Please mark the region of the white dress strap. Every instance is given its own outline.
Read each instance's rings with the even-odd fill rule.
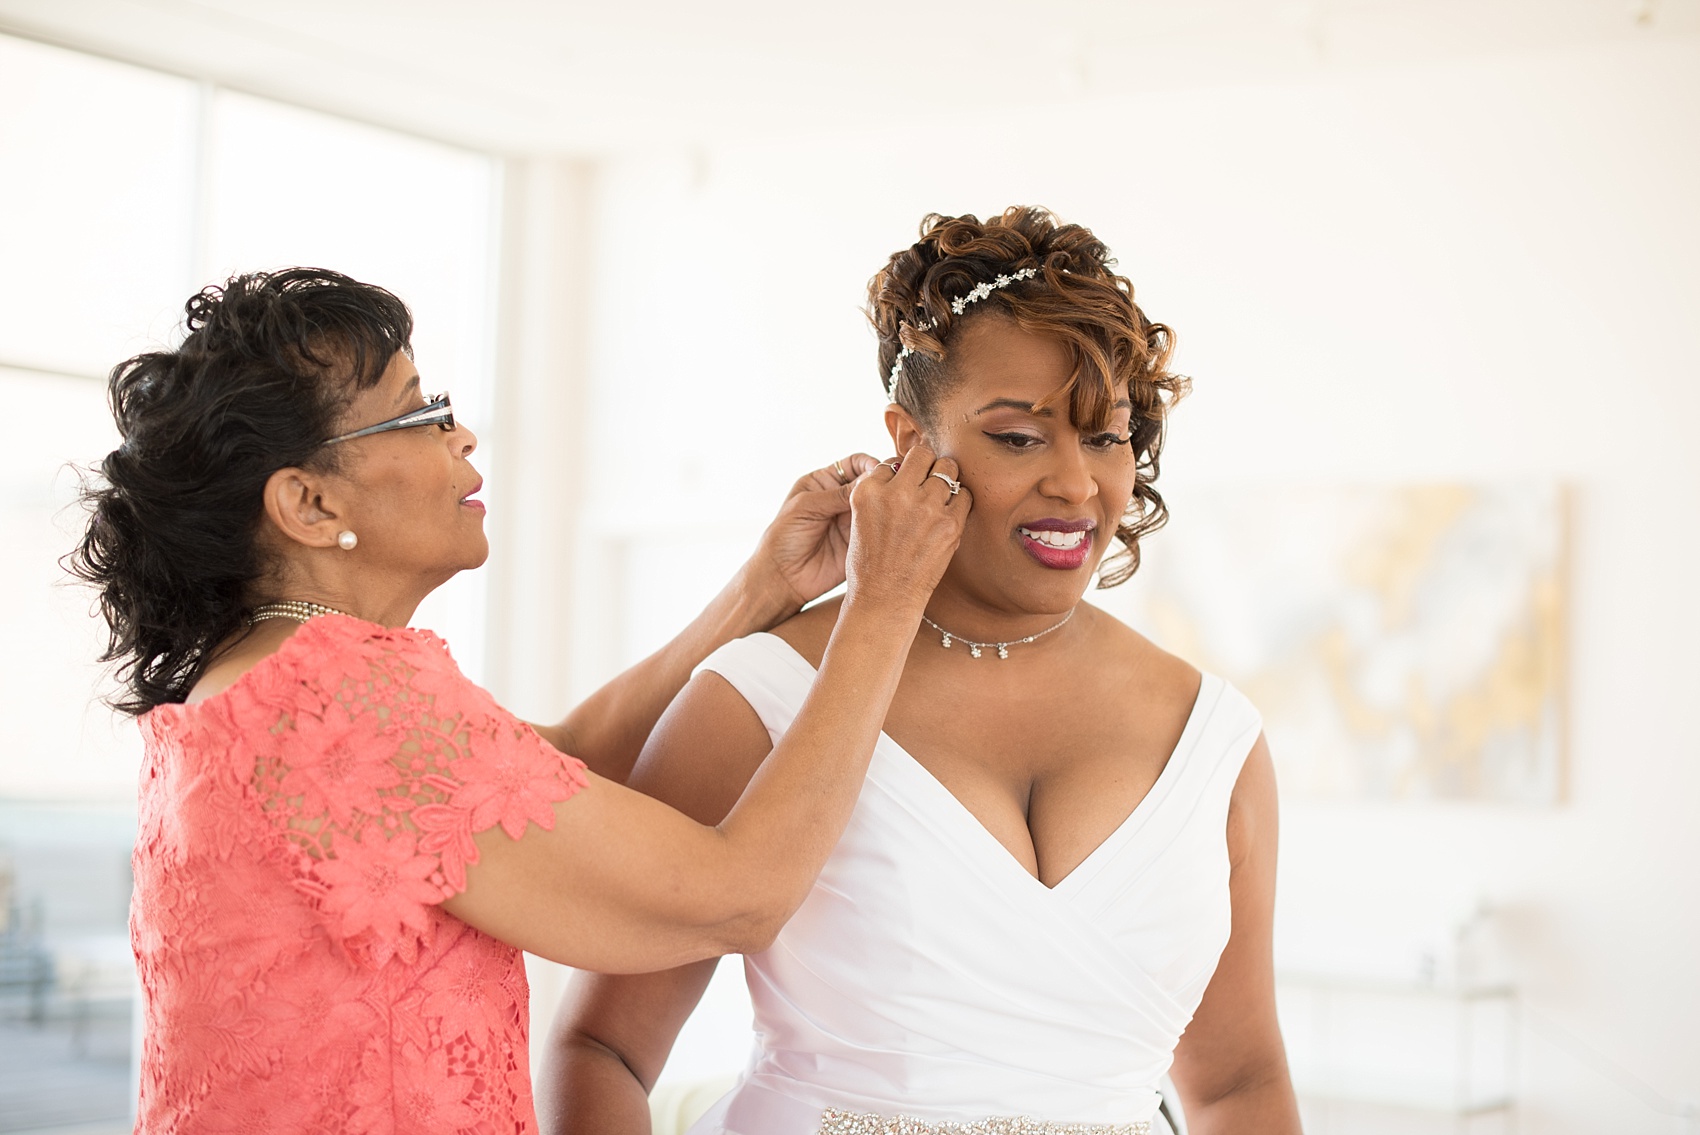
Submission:
[[[725,644],[712,653],[697,666],[693,674],[710,671],[724,678],[755,710],[774,741],[788,729],[812,687],[816,672],[782,639],[764,631]]]
[[[1126,859],[1136,856],[1147,866],[1160,860],[1165,847],[1197,826],[1198,812],[1224,809],[1248,754],[1262,731],[1262,716],[1236,688],[1213,674],[1203,674],[1196,706],[1173,753],[1153,789],[1124,824],[1102,843],[1057,889],[1062,892],[1083,895],[1108,883],[1112,892],[1103,899],[1112,902],[1129,881]]]

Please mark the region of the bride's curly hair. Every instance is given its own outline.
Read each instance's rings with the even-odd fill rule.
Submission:
[[[280,468],[334,469],[335,453],[324,446],[355,393],[376,384],[397,352],[411,352],[412,317],[403,302],[386,290],[325,269],[296,268],[235,276],[194,296],[186,303],[186,336],[178,348],[141,354],[111,371],[108,395],[122,441],[85,480],[81,496],[90,516],[81,543],[65,560],[70,573],[95,587],[110,636],[102,661],[116,662],[123,689],[110,703],[122,712],[139,716],[158,704],[183,701],[216,647],[246,626],[254,587],[268,569],[257,539],[265,483]]]
[[[1189,380],[1168,370],[1175,337],[1169,328],[1148,318],[1134,301],[1130,280],[1114,273],[1108,248],[1084,226],[1059,223],[1050,212],[1037,207],[1012,207],[983,223],[974,215],[925,217],[917,243],[895,254],[869,284],[868,316],[879,338],[879,371],[882,390],[903,347],[909,348],[893,398],[920,422],[931,428],[939,400],[961,378],[950,367],[949,343],[963,322],[997,312],[1027,332],[1058,338],[1072,355],[1073,370],[1067,382],[1044,402],[1067,400],[1072,421],[1084,432],[1105,429],[1123,386],[1133,407],[1130,429],[1137,468],[1135,488],[1116,534],[1124,549],[1100,566],[1099,587],[1114,587],[1131,577],[1140,565],[1139,540],[1167,522],[1167,508],[1155,485],[1168,411],[1189,389]],[[979,285],[1031,267],[1036,276],[999,288],[958,315],[950,305]]]

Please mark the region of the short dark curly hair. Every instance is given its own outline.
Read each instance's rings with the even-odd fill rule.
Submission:
[[[281,467],[332,468],[334,451],[323,447],[356,392],[375,386],[397,352],[411,353],[412,316],[403,302],[384,289],[326,269],[295,268],[235,276],[194,296],[186,303],[185,336],[178,349],[141,354],[116,366],[109,377],[109,399],[122,441],[85,479],[81,497],[90,515],[81,543],[65,560],[69,572],[95,587],[110,636],[102,661],[116,662],[123,691],[112,699],[113,708],[137,716],[159,704],[183,701],[217,646],[245,627],[254,585],[267,569],[257,541],[264,484]]]
[[[1189,388],[1189,380],[1168,370],[1175,337],[1167,326],[1150,320],[1134,301],[1131,282],[1110,270],[1114,262],[1103,242],[1081,225],[1063,224],[1041,207],[1012,207],[984,222],[972,215],[925,217],[917,243],[895,254],[868,285],[868,316],[879,338],[878,361],[882,390],[902,347],[910,348],[894,398],[924,425],[934,425],[937,402],[961,379],[949,367],[949,342],[964,321],[999,314],[1026,331],[1059,339],[1072,355],[1073,373],[1052,398],[1069,400],[1071,418],[1082,430],[1103,430],[1113,411],[1118,387],[1125,386],[1132,404],[1132,447],[1137,463],[1136,486],[1116,535],[1124,548],[1099,568],[1099,587],[1116,586],[1132,576],[1140,563],[1139,540],[1165,524],[1168,509],[1155,486],[1168,413]],[[1031,267],[1038,275],[996,290],[958,315],[950,304],[978,285]]]

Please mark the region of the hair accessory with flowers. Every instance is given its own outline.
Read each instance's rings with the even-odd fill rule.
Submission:
[[[961,316],[968,306],[988,297],[995,291],[1015,283],[1035,277],[1038,273],[1038,267],[1028,267],[1011,273],[998,275],[994,281],[980,283],[963,296],[951,301],[951,307],[954,314]],[[888,399],[895,400],[895,391],[903,373],[904,360],[914,352],[908,345],[902,345],[890,371],[887,384]],[[931,330],[937,325],[931,319],[912,324],[917,330],[926,331]],[[899,328],[899,340],[901,343],[901,333]]]

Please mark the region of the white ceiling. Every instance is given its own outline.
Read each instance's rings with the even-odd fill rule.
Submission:
[[[856,4],[777,0],[627,0],[619,4],[520,0],[0,0],[1,29],[456,143],[499,152],[599,153],[658,144],[702,144],[747,137],[879,128],[924,143],[931,124],[953,117],[1048,104],[1065,113],[1070,103],[1170,87],[1292,79],[1343,69],[1403,65],[1459,55],[1544,49],[1606,39],[1700,35],[1700,0],[1046,0],[864,0]]]

